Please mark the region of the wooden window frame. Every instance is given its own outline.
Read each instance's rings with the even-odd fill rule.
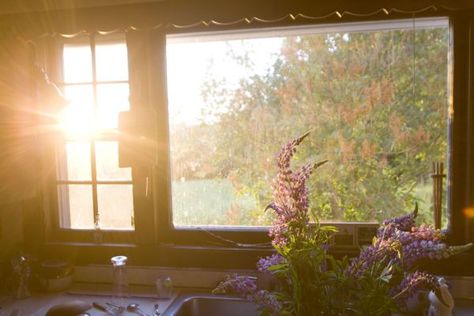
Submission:
[[[128,36],[131,92],[131,106],[141,105],[156,109],[158,118],[156,136],[158,147],[157,163],[153,170],[153,185],[154,197],[152,201],[144,199],[137,202],[137,237],[124,235],[105,238],[103,244],[92,243],[91,232],[72,238],[73,242],[50,224],[48,231],[53,233],[45,244],[46,253],[57,251],[65,256],[75,254],[78,263],[99,263],[107,262],[109,255],[119,252],[130,255],[132,264],[232,268],[254,268],[255,261],[258,257],[272,252],[271,248],[254,246],[242,247],[235,243],[251,244],[268,243],[269,239],[265,230],[260,229],[246,230],[241,229],[204,231],[192,229],[177,229],[173,227],[171,216],[169,138],[166,87],[166,49],[165,45],[166,33],[171,31],[162,29],[137,32]],[[474,76],[474,13],[468,11],[439,15],[439,17],[448,17],[450,21],[450,74],[448,85],[451,113],[448,133],[449,151],[448,155],[447,200],[451,220],[448,229],[449,242],[458,244],[474,240],[474,220],[465,218],[464,210],[474,204],[474,123],[474,88],[472,84]],[[144,176],[146,172],[142,170],[133,170],[138,179],[133,188],[144,186]],[[196,31],[223,30],[214,26],[205,29],[198,27],[184,30],[188,33]],[[344,249],[341,254],[356,254],[357,250]],[[441,265],[440,272],[449,273],[451,268]],[[295,24],[277,22],[275,26],[286,26]],[[471,254],[466,254],[465,260],[471,260]],[[436,17],[436,13],[424,15]],[[142,88],[134,89],[138,84]],[[227,30],[233,27],[222,27]],[[381,22],[387,18],[379,18]],[[369,17],[364,20],[374,20]],[[138,229],[141,224],[143,229]]]

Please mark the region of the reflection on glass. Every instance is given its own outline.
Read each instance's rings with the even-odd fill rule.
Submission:
[[[131,168],[119,168],[118,163],[118,141],[97,141],[95,144],[96,156],[97,176],[98,180],[131,180]]]
[[[96,49],[97,81],[124,81],[128,80],[128,64],[127,49],[126,44],[122,42],[123,43],[103,44],[97,44]]]
[[[62,228],[81,229],[92,229],[94,226],[94,221],[92,199],[92,186],[88,185],[58,185],[58,192],[60,207],[60,225]]]
[[[90,142],[79,142],[67,141],[65,146],[60,148],[59,157],[59,168],[58,175],[60,180],[80,180],[91,181],[91,171],[90,148]],[[66,166],[61,165],[62,162],[66,162]],[[62,151],[64,147],[65,149],[65,152]]]
[[[133,210],[133,204],[132,185],[97,185],[98,193],[98,204],[100,228],[103,229],[132,230],[133,228],[132,222]]]
[[[69,44],[64,45],[63,58],[64,81],[69,83],[88,82],[92,81],[92,63],[91,50],[89,46],[83,45]]]
[[[97,116],[98,128],[109,129],[118,128],[118,113],[122,111],[128,111],[130,107],[129,104],[129,88],[128,84],[100,84],[97,91],[98,95],[98,105]]]

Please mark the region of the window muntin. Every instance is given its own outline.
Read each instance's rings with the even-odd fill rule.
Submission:
[[[211,226],[261,226],[270,224],[271,217],[261,210],[271,200],[270,187],[275,170],[274,154],[285,141],[310,129],[314,129],[309,144],[305,145],[305,153],[298,157],[301,162],[311,159],[330,159],[332,165],[323,167],[313,176],[311,206],[326,221],[377,221],[407,212],[415,200],[419,202],[423,221],[431,223],[431,161],[446,162],[447,134],[448,20],[442,18],[344,24],[222,33],[171,35],[167,37],[167,70],[173,224],[178,227]]]
[[[56,182],[59,204],[59,224],[62,229],[74,229],[134,230],[133,194],[131,168],[118,168],[118,112],[129,110],[129,93],[127,48],[124,37],[91,36],[87,38],[76,38],[70,41],[66,41],[63,47],[63,90],[69,104],[62,114],[61,121],[64,137],[57,149],[57,177]]]

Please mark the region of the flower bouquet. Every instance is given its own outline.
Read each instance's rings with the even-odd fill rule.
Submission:
[[[360,255],[354,258],[336,259],[327,252],[330,239],[337,230],[332,226],[323,226],[318,223],[310,223],[308,211],[308,189],[306,183],[312,172],[326,162],[308,163],[296,170],[292,170],[290,164],[298,146],[310,133],[306,133],[283,146],[277,157],[278,173],[273,183],[273,202],[266,208],[273,210],[276,216],[274,223],[269,232],[276,254],[260,259],[257,264],[259,278],[239,275],[230,276],[216,287],[213,293],[231,293],[238,294],[257,303],[260,307],[263,315],[388,315],[392,313],[422,315],[423,311],[417,307],[413,307],[410,302],[418,295],[425,298],[431,290],[443,304],[447,304],[440,294],[440,284],[436,276],[417,270],[419,263],[427,259],[443,259],[468,249],[473,245],[448,246],[441,231],[425,225],[416,226],[417,208],[410,214],[397,218],[385,220],[378,230],[372,244],[361,250]],[[271,282],[265,282],[265,287],[256,286],[269,275]]]

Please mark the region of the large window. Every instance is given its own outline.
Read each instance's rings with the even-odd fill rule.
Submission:
[[[274,157],[280,146],[290,139],[312,129],[309,141],[301,145],[296,163],[328,159],[329,163],[317,170],[311,181],[311,210],[327,222],[371,222],[406,213],[418,202],[422,221],[432,223],[432,190],[431,167],[433,162],[447,163],[448,137],[448,69],[449,33],[448,20],[443,18],[417,19],[223,32],[168,35],[166,41],[172,200],[172,222],[177,227],[230,227],[266,226],[271,223],[271,214],[262,211],[271,200],[271,181],[276,172]]]
[[[134,216],[131,168],[119,168],[118,149],[118,112],[129,110],[129,94],[127,48],[124,37],[91,36],[86,38],[79,37],[65,42],[63,49],[63,91],[69,103],[61,118],[61,125],[64,135],[62,143],[58,144],[57,153],[57,188],[59,204],[59,224],[61,228],[76,229],[134,230]]]
[[[272,180],[276,173],[275,155],[285,142],[310,130],[311,134],[300,147],[293,163],[300,165],[309,161],[330,160],[310,178],[310,209],[325,222],[335,223],[340,227],[342,252],[357,251],[356,235],[370,241],[374,226],[385,218],[408,213],[418,202],[420,222],[433,223],[432,168],[434,162],[444,162],[446,175],[443,196],[444,227],[450,221],[449,237],[456,244],[467,240],[468,208],[472,186],[472,130],[470,73],[469,16],[460,16],[388,20],[395,16],[373,17],[387,20],[350,22],[345,18],[333,24],[297,25],[300,21],[277,24],[257,22],[240,29],[241,24],[222,26],[179,28],[130,29],[125,36],[97,34],[64,39],[60,58],[56,58],[56,38],[45,44],[50,72],[71,102],[62,117],[63,136],[56,149],[56,168],[52,201],[46,207],[54,216],[46,225],[47,247],[84,254],[84,261],[105,262],[110,251],[120,250],[141,264],[219,267],[254,267],[254,259],[266,251],[267,236],[265,227],[272,224],[272,213],[263,211],[271,200]],[[137,149],[129,158],[133,168],[119,168],[118,140],[123,136],[118,129],[118,112],[129,111],[130,126],[148,130],[137,136],[151,137],[153,167],[147,162],[133,163],[142,154]],[[154,112],[144,125],[132,119]],[[56,73],[56,62],[63,68]]]
[[[311,129],[310,138],[300,146],[295,164],[328,159],[329,163],[320,168],[311,179],[310,210],[324,222],[341,223],[353,222],[376,223],[386,218],[406,213],[419,203],[421,221],[432,223],[432,164],[439,161],[448,164],[449,30],[447,17],[251,29],[230,31],[168,34],[158,46],[166,52],[166,59],[150,58],[130,63],[134,76],[133,86],[129,84],[128,54],[155,54],[154,46],[139,46],[152,38],[130,37],[127,45],[123,35],[95,35],[64,40],[62,52],[62,88],[70,103],[62,115],[63,139],[57,147],[57,169],[55,186],[58,202],[58,227],[68,230],[134,231],[140,207],[148,209],[138,221],[148,227],[143,240],[153,241],[152,231],[156,229],[158,235],[201,228],[231,233],[224,236],[249,241],[254,237],[241,239],[242,230],[250,230],[260,242],[265,234],[253,228],[272,225],[272,214],[263,210],[271,200],[272,180],[276,173],[275,154],[286,141]],[[134,89],[142,94],[142,101],[159,113],[156,123],[160,174],[155,171],[154,180],[147,177],[155,199],[136,200],[132,168],[119,167],[119,113],[130,110],[129,94]],[[161,95],[152,91],[152,78],[167,81],[168,104],[144,98]],[[163,239],[168,241],[178,236],[173,233]],[[148,217],[158,214],[160,221]]]

